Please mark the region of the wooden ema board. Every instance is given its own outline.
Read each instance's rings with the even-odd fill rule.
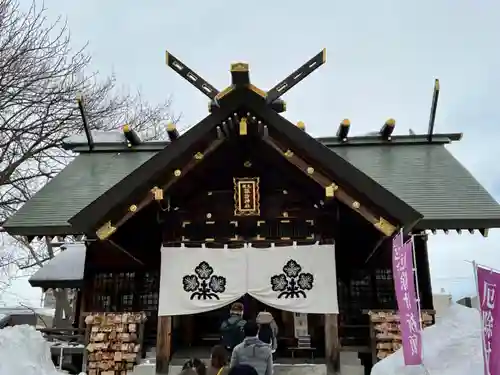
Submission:
[[[400,328],[400,318],[397,312],[393,310],[372,310],[368,312],[370,323],[370,331],[372,354],[374,363],[388,356],[401,348],[402,342]],[[424,329],[434,324],[435,320],[435,311],[431,310],[423,310],[421,313],[422,325]]]
[[[86,326],[86,348],[84,356],[84,367],[89,375],[126,375],[128,371],[132,371],[141,356],[141,352],[143,339],[144,323],[146,319],[145,313],[92,313],[86,316],[85,320]]]

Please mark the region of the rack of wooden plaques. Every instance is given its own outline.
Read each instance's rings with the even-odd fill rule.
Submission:
[[[84,355],[84,370],[89,375],[127,375],[127,372],[132,371],[134,367],[140,359],[143,340],[144,324],[146,320],[146,315],[142,312],[136,313],[128,312],[126,313],[91,313],[85,317],[86,329],[86,349]]]
[[[373,362],[374,363],[388,356],[401,348],[402,344],[400,328],[400,318],[396,310],[370,310],[368,312],[370,324],[370,333]],[[421,314],[422,320],[422,325],[424,329],[434,324],[435,320],[435,311],[431,310],[422,310]]]

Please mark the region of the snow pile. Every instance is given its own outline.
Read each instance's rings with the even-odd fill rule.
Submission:
[[[12,326],[0,330],[0,375],[62,375],[55,368],[50,355],[50,344],[42,337],[41,333],[36,331],[33,327],[25,325]]]
[[[424,365],[430,375],[476,375],[483,374],[484,368],[482,350],[480,316],[478,310],[454,304],[443,315],[441,320],[431,327],[425,329],[422,335],[423,339]],[[422,375],[427,374],[421,366],[404,366],[403,353],[401,348],[395,353],[377,363],[372,370],[371,375]]]

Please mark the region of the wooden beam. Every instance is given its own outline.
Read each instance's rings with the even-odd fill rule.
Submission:
[[[264,136],[262,140],[283,156],[293,165],[300,170],[307,176],[323,187],[325,191],[326,198],[331,198],[335,197],[340,201],[358,213],[368,221],[373,224],[375,228],[387,236],[393,235],[397,227],[381,216],[375,214],[372,210],[365,206],[355,199],[341,187],[320,172],[316,170],[304,160],[298,156],[292,151],[283,147],[275,140],[268,136]]]
[[[172,317],[170,316],[158,316],[157,336],[156,351],[156,374],[168,374],[169,370],[170,357],[171,353]]]
[[[279,98],[314,71],[321,66],[326,62],[326,49],[324,49],[315,56],[309,60],[299,68],[292,73],[290,75],[267,92],[266,103],[270,104]]]
[[[122,129],[125,137],[126,138],[128,147],[136,146],[140,144],[141,140],[139,136],[136,131],[132,129],[130,125],[126,124],[127,125],[124,125]]]
[[[166,52],[166,64],[171,68],[178,74],[191,84],[201,92],[212,100],[214,100],[219,93],[219,91],[213,86],[174,56],[167,51]]]
[[[247,63],[239,62],[231,64],[230,71],[232,79],[232,85],[235,86],[244,86],[250,84],[249,70],[249,66]]]
[[[134,256],[128,251],[121,246],[110,239],[108,239],[108,242],[113,246],[124,253],[125,254],[136,262],[142,266],[146,265],[139,259]]]
[[[175,123],[171,122],[167,124],[167,134],[169,138],[170,142],[174,142],[176,140],[180,137],[180,135],[179,131],[178,131]]]
[[[128,212],[123,215],[114,225],[110,222],[108,222],[98,229],[96,233],[99,240],[104,240],[110,237],[118,228],[124,224],[136,214],[146,207],[160,195],[157,187],[153,187],[148,193],[138,204],[131,204],[128,209]],[[193,157],[182,169],[178,169],[174,171],[173,175],[166,184],[164,184],[160,189],[164,191],[171,187],[178,179],[184,176],[189,172],[204,159],[204,157],[216,150],[224,141],[224,138],[220,138],[212,142],[209,147],[202,152],[196,153]]]
[[[325,325],[325,353],[327,369],[327,375],[336,374],[340,374],[340,343],[338,329],[338,314],[325,314],[324,319]]]
[[[434,306],[430,267],[430,266],[427,242],[429,237],[423,232],[415,234],[414,239],[415,265],[418,278],[419,288],[421,301],[420,302],[421,309],[434,310]]]

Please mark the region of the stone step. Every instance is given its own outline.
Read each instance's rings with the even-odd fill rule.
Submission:
[[[364,367],[360,365],[342,365],[341,363],[340,370],[341,370],[340,374],[343,375],[364,375]]]
[[[326,366],[323,364],[297,364],[293,365],[283,364],[276,364],[274,367],[274,375],[326,375]],[[144,363],[135,367],[135,369],[128,375],[155,375],[155,363]],[[358,365],[341,365],[341,375],[363,375],[363,367]],[[179,375],[182,369],[182,365],[170,365],[169,375]]]

